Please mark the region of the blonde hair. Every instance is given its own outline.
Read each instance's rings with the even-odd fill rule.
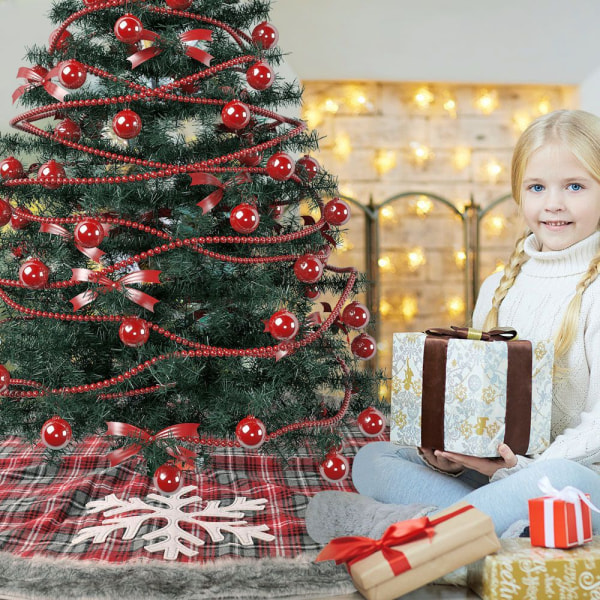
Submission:
[[[518,140],[513,155],[511,169],[511,181],[513,197],[520,207],[522,203],[521,191],[523,179],[527,164],[532,154],[544,145],[555,142],[565,145],[595,179],[600,181],[600,118],[590,113],[579,110],[559,110],[540,117],[531,123]],[[569,303],[555,337],[555,360],[566,355],[576,336],[583,293],[598,276],[600,265],[600,251],[590,262],[588,269],[576,286],[575,294]],[[493,297],[492,307],[485,320],[483,329],[488,330],[498,325],[498,315],[499,307],[528,257],[524,251],[524,241],[531,232],[527,231],[517,241],[506,268]]]

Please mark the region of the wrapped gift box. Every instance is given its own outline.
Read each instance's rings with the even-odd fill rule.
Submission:
[[[509,339],[517,332],[501,329],[484,333],[464,328],[448,330],[430,330],[426,333],[401,333],[393,335],[391,441],[403,445],[440,449],[480,457],[498,457],[498,445],[505,441],[516,454],[529,455],[542,452],[550,443],[552,391],[553,347],[552,341],[532,341]],[[470,339],[479,336],[484,339]]]
[[[379,541],[356,537],[338,538],[326,546],[317,560],[335,559],[337,563],[346,562],[357,590],[368,600],[392,600],[497,550],[500,546],[490,517],[462,501],[430,517],[408,521],[393,525]],[[397,545],[387,545],[386,538],[395,526],[401,527],[396,535],[402,538],[401,531],[405,528],[412,531],[413,539]]]
[[[591,543],[581,547],[566,550],[532,547],[529,540],[525,538],[501,540],[502,548],[499,552],[473,564],[468,567],[467,578],[469,587],[484,600],[596,600],[600,595],[600,537],[594,537]]]

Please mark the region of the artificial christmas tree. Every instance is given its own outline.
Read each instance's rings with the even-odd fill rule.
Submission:
[[[28,51],[29,65],[17,73],[25,81],[12,96],[29,109],[10,123],[29,136],[7,135],[0,140],[1,197],[0,303],[3,309],[0,337],[1,431],[39,441],[41,431],[66,453],[69,440],[95,434],[113,438],[112,466],[141,453],[149,472],[167,473],[174,492],[182,483],[174,469],[200,464],[211,449],[237,446],[277,450],[285,455],[309,439],[323,459],[340,446],[339,423],[376,402],[376,376],[358,366],[376,352],[374,339],[355,330],[368,326],[369,310],[355,301],[343,309],[360,284],[356,269],[331,266],[330,255],[349,216],[348,205],[336,197],[336,182],[308,153],[317,149],[317,138],[301,121],[280,114],[302,99],[297,85],[277,80],[273,66],[281,60],[276,29],[267,22],[269,3],[262,0],[56,0],[50,17],[57,25],[47,46]],[[334,305],[313,303],[321,290],[334,294]],[[302,202],[319,211],[319,219],[301,215]],[[62,438],[48,434],[48,423],[61,424]]]

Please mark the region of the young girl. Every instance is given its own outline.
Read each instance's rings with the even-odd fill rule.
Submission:
[[[429,448],[407,448],[384,442],[369,443],[358,452],[352,468],[354,485],[360,494],[321,492],[310,501],[306,518],[308,533],[320,543],[341,535],[365,535],[378,538],[392,522],[422,516],[463,499],[491,516],[499,536],[516,523],[528,518],[528,499],[542,495],[536,483],[546,474],[556,489],[571,485],[591,495],[592,502],[600,507],[600,277],[600,118],[586,112],[561,110],[546,115],[533,122],[518,140],[512,160],[512,192],[527,225],[527,231],[520,237],[503,273],[495,273],[483,282],[473,315],[473,328],[487,330],[499,325],[515,327],[521,339],[555,339],[555,370],[550,448],[537,457],[516,456],[506,444],[499,445],[500,459],[476,458]],[[594,532],[600,533],[600,515],[592,512]]]

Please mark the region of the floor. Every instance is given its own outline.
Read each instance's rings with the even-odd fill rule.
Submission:
[[[479,596],[467,589],[462,587],[439,585],[429,585],[400,597],[404,600],[474,600],[479,599]],[[350,594],[332,597],[317,599],[318,600],[364,600],[363,596],[357,592]]]

